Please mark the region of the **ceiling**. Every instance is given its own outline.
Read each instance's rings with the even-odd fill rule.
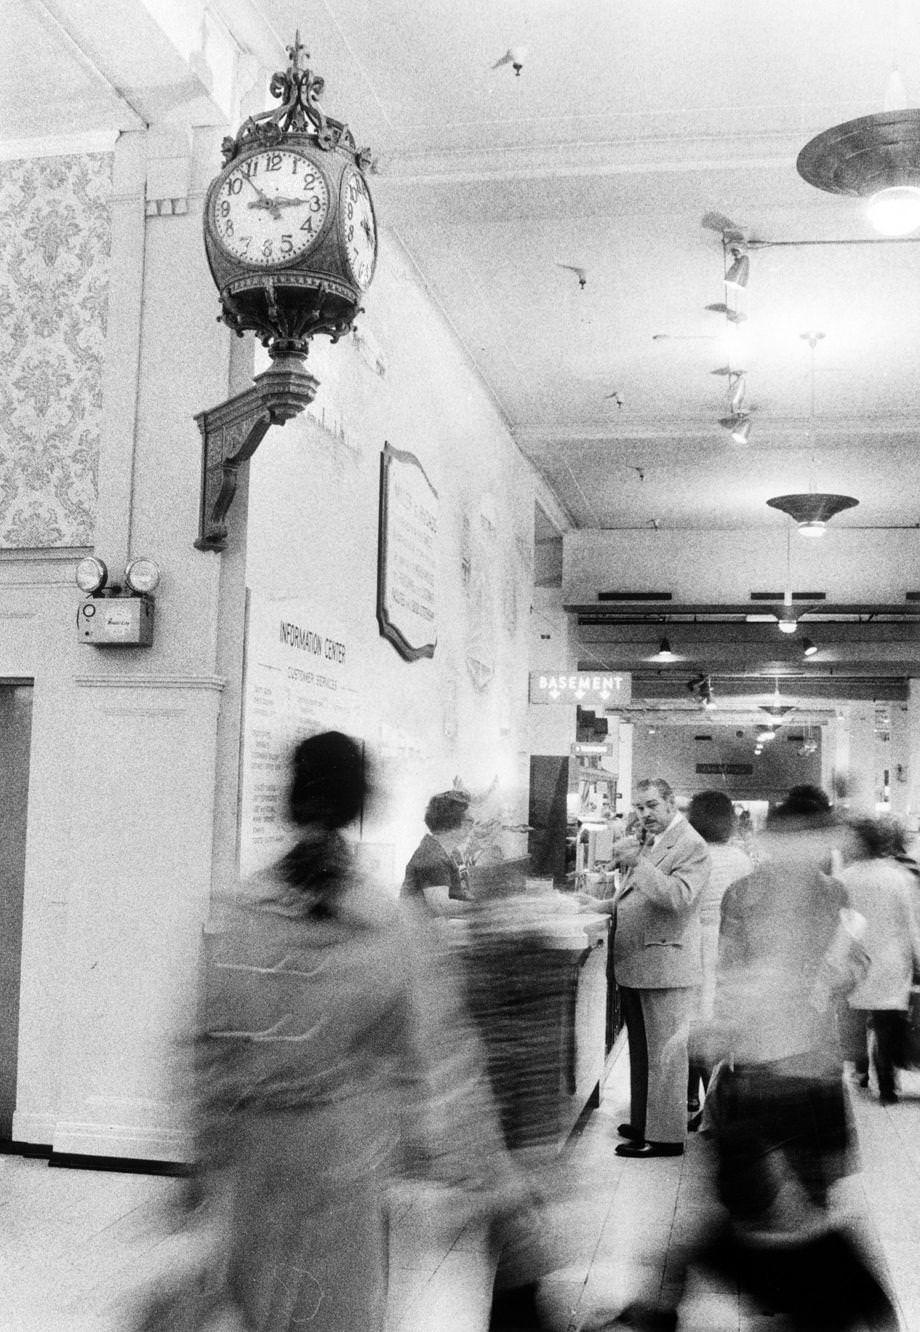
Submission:
[[[770,495],[815,489],[853,494],[860,504],[835,518],[835,528],[920,527],[920,488],[909,483],[920,438],[920,244],[810,244],[876,238],[856,201],[811,188],[795,172],[796,155],[809,138],[832,125],[882,109],[891,68],[898,67],[911,106],[920,103],[920,5],[914,0],[750,0],[742,6],[730,0],[502,0],[463,5],[447,0],[191,0],[183,12],[222,15],[235,32],[254,20],[269,48],[290,41],[297,27],[326,83],[324,110],[346,121],[377,156],[373,192],[380,221],[407,251],[423,283],[480,373],[519,446],[546,478],[568,527],[781,530],[789,520],[764,503]],[[174,53],[149,42],[142,53],[129,34],[140,0],[107,3],[105,28],[91,23],[93,0],[0,0],[7,38],[0,56],[0,120],[5,138],[134,126],[163,102]],[[826,639],[827,671],[903,681],[915,656],[915,620],[904,618],[884,636],[843,625]],[[691,637],[681,672],[695,667],[767,673],[792,660],[787,645],[745,631]],[[750,282],[738,300],[746,349],[726,351],[729,321],[704,307],[725,300],[722,235],[701,220],[713,211],[733,220],[752,238]],[[583,655],[644,669],[659,622],[648,622],[580,630]],[[734,445],[717,422],[726,412],[727,360],[745,372],[753,428],[747,446]],[[499,58],[513,45],[527,46],[520,77]],[[147,12],[183,10],[167,0],[146,0]],[[813,354],[802,335],[824,332]],[[47,83],[49,47],[55,49],[54,81]],[[186,43],[193,62],[198,19]],[[564,264],[585,269],[584,287]]]

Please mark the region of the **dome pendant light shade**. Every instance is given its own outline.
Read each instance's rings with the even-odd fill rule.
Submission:
[[[677,659],[676,654],[672,651],[671,646],[667,637],[663,637],[660,641],[658,651],[654,659],[661,661],[671,661]]]
[[[838,513],[859,503],[857,499],[844,495],[820,493],[808,493],[777,496],[765,501],[768,505],[785,513],[795,521],[801,534],[805,536],[820,536],[825,529],[827,522]]]
[[[840,124],[821,133],[806,144],[800,152],[796,163],[798,172],[809,184],[828,192],[856,196],[868,200],[867,211],[873,226],[885,236],[906,236],[920,227],[920,109],[907,108],[877,113]]]

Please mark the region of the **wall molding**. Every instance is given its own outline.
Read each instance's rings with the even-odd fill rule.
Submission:
[[[52,1143],[57,1120],[55,1115],[49,1113],[27,1112],[15,1110],[13,1116],[13,1137],[14,1141],[46,1145]]]
[[[30,160],[39,157],[79,156],[112,152],[120,131],[115,128],[69,135],[43,136],[19,139],[10,139],[0,142],[0,161]]]
[[[179,1129],[161,1128],[72,1120],[58,1120],[54,1125],[52,1141],[54,1154],[104,1158],[119,1157],[174,1163],[193,1160],[190,1134]]]
[[[227,682],[225,678],[217,675],[157,675],[107,676],[98,676],[74,676],[73,681],[75,687],[84,688],[147,690],[155,689],[212,691],[219,693],[225,689]]]

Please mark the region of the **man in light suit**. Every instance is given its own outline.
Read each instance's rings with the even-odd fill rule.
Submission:
[[[617,894],[604,904],[614,917],[613,964],[628,1035],[630,1064],[630,1119],[617,1130],[627,1141],[616,1148],[617,1155],[640,1158],[682,1154],[686,1135],[687,1033],[694,1006],[696,989],[701,983],[700,905],[702,892],[710,873],[710,855],[705,841],[678,811],[671,786],[661,778],[638,782],[634,805],[639,824],[638,835],[620,838],[613,845],[613,857],[622,875]]]

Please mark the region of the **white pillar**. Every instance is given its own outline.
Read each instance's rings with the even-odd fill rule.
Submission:
[[[909,689],[906,724],[908,757],[905,775],[908,794],[906,814],[908,825],[914,831],[920,830],[920,679],[912,678],[909,682]]]
[[[850,706],[848,719],[849,745],[848,765],[846,771],[846,803],[851,813],[870,814],[875,813],[877,776],[874,703],[861,701]]]
[[[194,550],[199,504],[201,442],[193,415],[226,399],[249,379],[232,349],[233,335],[217,323],[218,303],[202,252],[201,210],[205,185],[219,167],[218,131],[192,133],[188,198],[161,209],[138,165],[138,143],[120,145],[115,154],[130,155],[131,177],[115,200],[110,291],[118,318],[109,328],[102,446],[96,550],[119,580],[126,555],[150,555],[161,567],[153,645],[147,648],[81,648],[81,665],[73,684],[69,747],[75,755],[69,809],[70,882],[58,1003],[62,1024],[60,1094],[53,1134],[53,1148],[60,1153],[181,1160],[189,1156],[175,1074],[175,1038],[193,1018],[201,931],[209,910],[217,827],[222,875],[230,876],[235,855],[235,780],[244,571],[241,546],[225,558]],[[232,520],[237,533],[246,516],[239,496]],[[122,372],[130,382],[116,392]]]

